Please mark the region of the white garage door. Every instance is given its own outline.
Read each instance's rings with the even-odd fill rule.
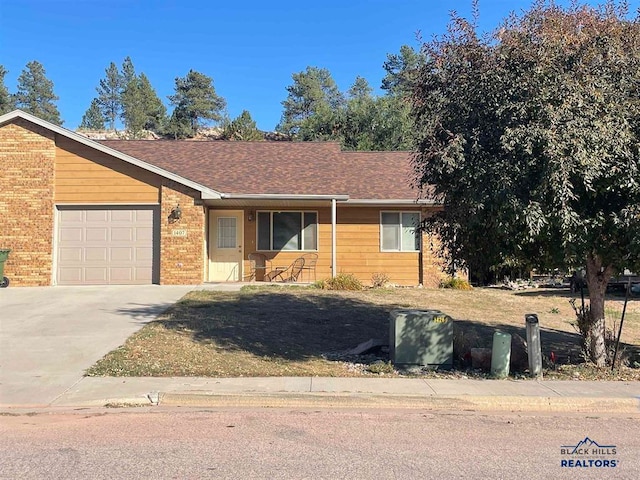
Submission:
[[[58,214],[57,243],[57,284],[62,285],[105,284],[151,284],[153,277],[153,208],[136,208],[82,209],[59,207]]]

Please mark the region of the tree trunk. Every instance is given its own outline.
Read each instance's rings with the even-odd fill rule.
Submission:
[[[607,285],[611,276],[613,269],[611,265],[602,266],[602,258],[595,254],[589,254],[586,263],[586,281],[589,293],[590,307],[589,323],[584,341],[588,351],[590,360],[599,367],[606,367],[607,359],[607,355],[605,341],[605,296]]]

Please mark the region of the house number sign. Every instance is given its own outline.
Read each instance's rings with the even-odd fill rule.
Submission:
[[[185,229],[173,229],[172,232],[172,236],[175,237],[187,237],[187,230]]]

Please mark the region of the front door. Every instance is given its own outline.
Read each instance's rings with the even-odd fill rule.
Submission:
[[[243,211],[230,211],[210,210],[209,219],[209,282],[239,281],[242,277],[243,252],[242,245],[242,239]]]

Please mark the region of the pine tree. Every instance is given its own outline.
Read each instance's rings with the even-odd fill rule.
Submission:
[[[185,136],[193,136],[197,133],[197,129],[204,124],[203,120],[210,120],[218,123],[223,119],[222,112],[226,105],[226,101],[216,94],[213,84],[214,79],[191,69],[185,78],[178,77],[175,81],[175,95],[168,97],[175,108],[169,123],[168,133],[177,137]],[[188,124],[189,128],[185,129]]]
[[[339,120],[339,115],[344,106],[344,98],[328,70],[315,67],[308,67],[305,71],[292,75],[293,84],[287,87],[288,96],[282,103],[284,110],[281,121],[277,127],[277,131],[291,135],[296,135],[302,140],[334,139],[334,131]]]
[[[149,80],[144,73],[141,73],[138,80],[138,86],[140,95],[142,102],[145,115],[144,129],[154,131],[159,131],[166,117],[166,108],[158,96],[155,90],[152,86]]]
[[[237,118],[231,121],[228,121],[223,130],[223,137],[225,140],[248,141],[264,140],[264,135],[257,127],[256,123],[252,118],[250,114],[247,110],[244,110]]]
[[[122,77],[115,63],[111,62],[109,66],[105,71],[106,77],[100,80],[99,85],[96,89],[98,93],[97,100],[102,112],[103,116],[109,121],[110,129],[115,131],[116,125],[116,120],[122,108],[121,100],[122,84]]]
[[[13,100],[6,87],[4,83],[4,77],[8,71],[0,64],[0,115],[1,115],[15,109]]]
[[[37,61],[28,62],[18,79],[17,91],[14,97],[16,107],[34,115],[42,119],[58,125],[63,123],[60,118],[60,114],[55,103],[59,98],[53,93],[53,82],[46,77],[44,67]]]
[[[144,73],[137,75],[130,57],[127,57],[123,63],[121,77],[122,81],[121,102],[122,111],[121,117],[125,127],[133,137],[138,137],[143,130],[159,131],[166,115],[166,108],[158,97],[149,80]]]
[[[90,107],[83,116],[79,129],[90,130],[105,130],[105,124],[104,117],[101,110],[97,99],[95,97],[91,102]]]

